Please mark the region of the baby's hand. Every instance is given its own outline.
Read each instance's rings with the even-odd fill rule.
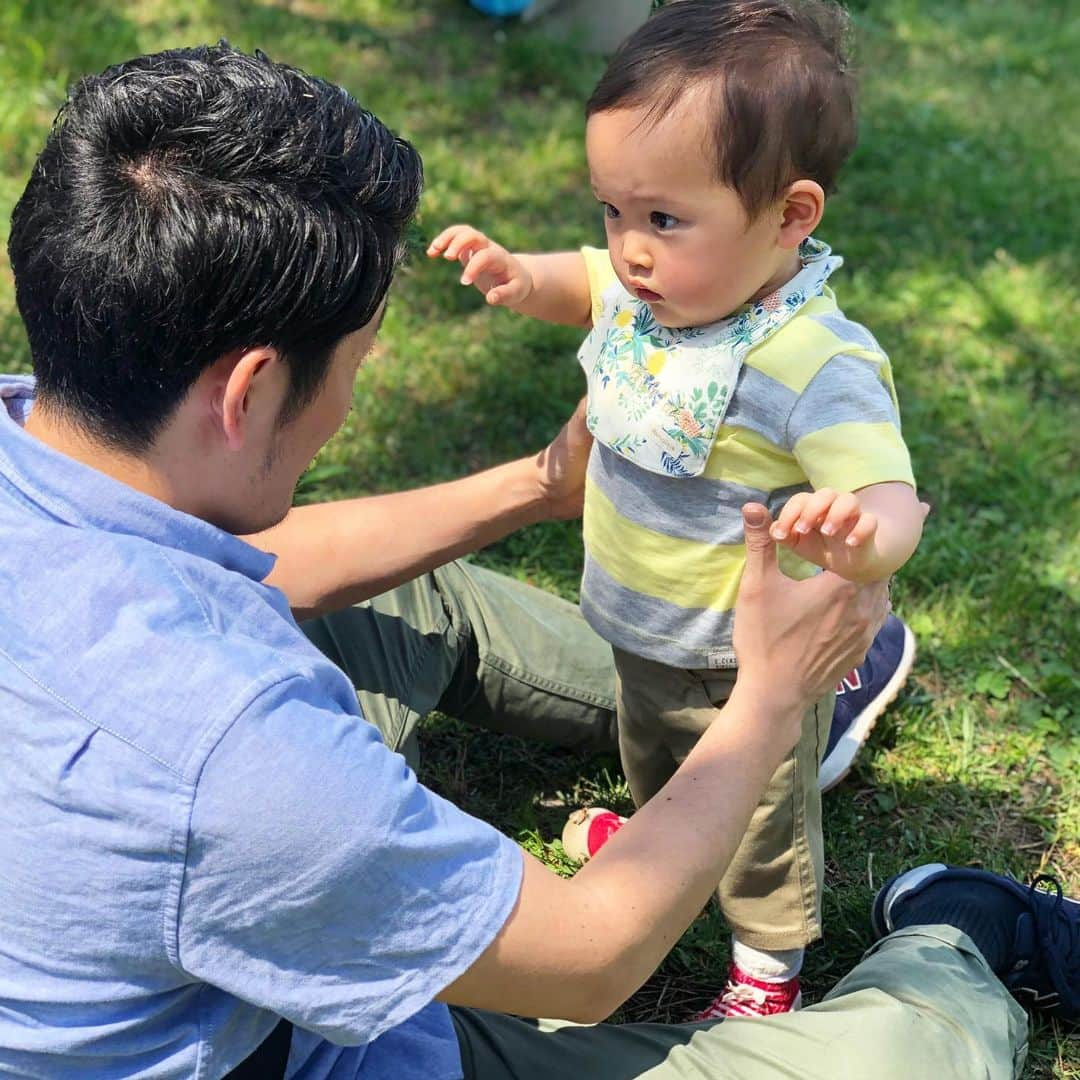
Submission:
[[[484,294],[487,304],[514,307],[528,298],[533,288],[532,276],[522,262],[503,247],[495,243],[482,233],[468,225],[454,225],[442,231],[432,242],[427,250],[428,256],[434,258],[441,254],[447,260],[458,260],[465,268],[460,280],[463,285],[473,285]]]
[[[774,540],[806,559],[843,576],[859,579],[859,565],[872,551],[878,524],[876,514],[862,510],[857,494],[839,492],[826,488],[817,491],[796,494],[786,503],[770,531]]]

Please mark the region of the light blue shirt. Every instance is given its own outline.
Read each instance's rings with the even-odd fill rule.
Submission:
[[[288,1075],[306,1080],[444,1078],[461,1076],[457,1044],[446,1008],[432,999],[475,960],[503,926],[519,894],[523,856],[510,840],[425,789],[359,713],[351,683],[299,631],[280,592],[262,583],[274,559],[236,538],[51,450],[21,429],[34,397],[30,378],[0,378],[0,1074],[39,1077],[219,1077],[249,1055],[283,1016],[296,1024]]]

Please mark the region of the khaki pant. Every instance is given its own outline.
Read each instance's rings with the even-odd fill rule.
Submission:
[[[823,845],[820,796],[817,783],[818,766],[827,742],[834,701],[832,694],[806,713],[800,743],[776,771],[716,892],[724,917],[740,941],[758,949],[786,950],[804,947],[821,936],[820,907],[823,876]],[[708,726],[723,719],[718,707],[725,703],[735,682],[736,670],[693,670],[673,668],[615,649],[620,756],[635,803],[640,807],[666,783]]]
[[[760,1020],[731,1020],[692,1024],[569,1025],[562,1022],[529,1020],[478,1010],[452,1008],[466,1080],[638,1080],[767,1080],[774,1077],[813,1080],[1006,1080],[1019,1076],[1026,1052],[1026,1017],[965,935],[947,926],[903,930],[880,943],[822,1001],[799,1012]],[[352,678],[363,710],[391,747],[416,760],[416,734],[423,714],[434,708],[492,729],[539,737],[562,745],[615,749],[614,678],[610,648],[589,629],[574,605],[467,563],[449,565],[367,603],[303,624],[310,638]]]

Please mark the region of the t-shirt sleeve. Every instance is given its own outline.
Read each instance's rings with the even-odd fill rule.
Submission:
[[[829,487],[841,491],[853,491],[878,483],[903,482],[915,487],[910,455],[901,433],[899,416],[887,361],[842,354],[826,362],[799,396],[788,419],[786,442],[814,489]]]
[[[585,261],[590,291],[592,319],[594,326],[599,319],[602,311],[601,295],[617,278],[610,260],[609,252],[605,249],[585,246],[580,250]]]
[[[177,948],[181,966],[193,976],[276,1013],[332,1042],[365,1045],[418,1012],[479,957],[503,926],[518,898],[524,856],[512,841],[423,787],[399,754],[389,751],[372,725],[321,699],[313,682],[295,677],[277,684],[259,696],[227,730],[203,766],[192,801],[185,872],[177,913]]]

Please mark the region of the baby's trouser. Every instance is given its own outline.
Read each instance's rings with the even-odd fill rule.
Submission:
[[[820,795],[817,784],[818,766],[827,742],[834,701],[832,693],[806,712],[799,744],[776,771],[717,890],[720,907],[736,938],[745,945],[768,951],[798,949],[821,937],[820,911],[823,874],[823,844]],[[734,669],[687,669],[673,668],[615,649],[619,741],[622,763],[635,803],[640,807],[665,784],[707,727],[714,722],[724,722],[720,710],[729,696],[737,674]]]

